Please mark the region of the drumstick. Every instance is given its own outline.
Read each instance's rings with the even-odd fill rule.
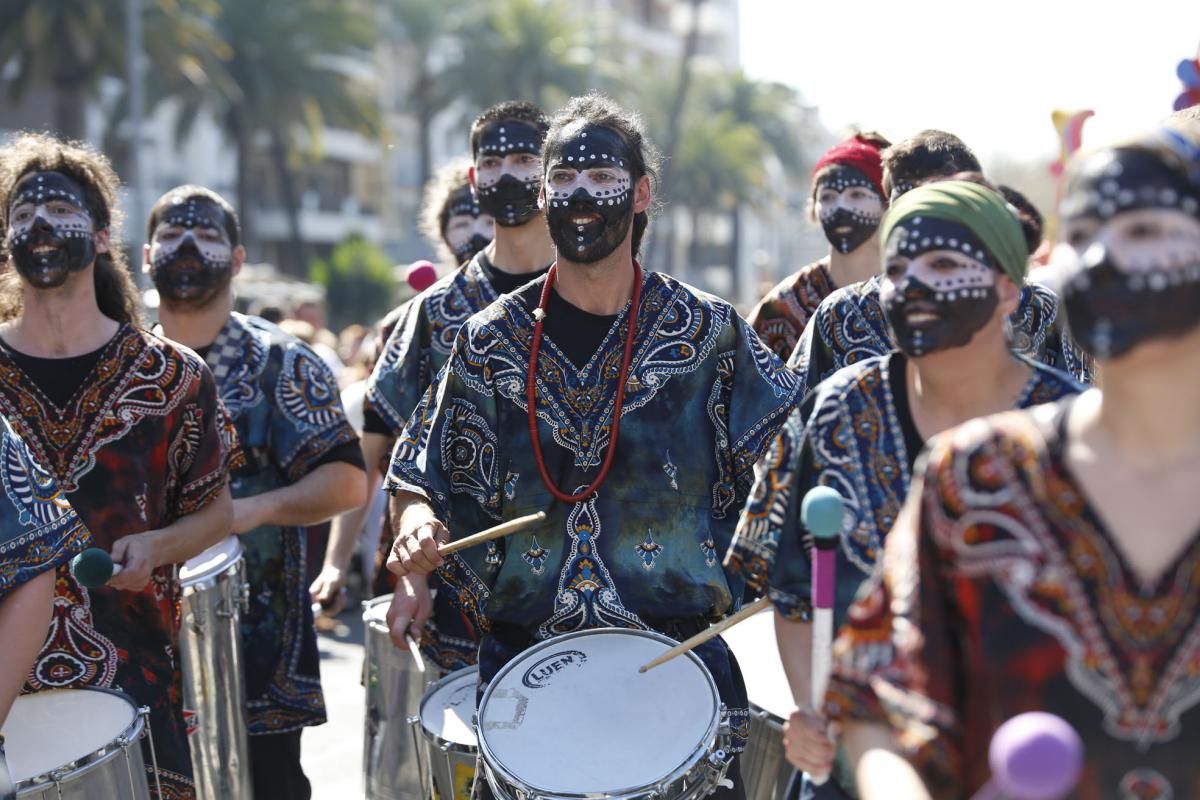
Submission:
[[[817,486],[807,492],[801,504],[801,520],[804,526],[813,536],[811,602],[813,610],[812,657],[810,677],[812,710],[817,713],[822,709],[831,667],[831,654],[833,635],[833,615],[836,592],[836,550],[842,528],[845,502],[837,491],[827,486]],[[816,787],[825,784],[829,775],[809,775],[809,779]]]
[[[763,597],[733,614],[670,649],[646,664],[639,668],[639,673],[644,673],[714,638],[730,628],[771,605],[769,598]]]
[[[1002,797],[1014,800],[1059,800],[1075,787],[1082,770],[1083,746],[1078,733],[1062,718],[1043,712],[1028,712],[1009,719],[995,733],[989,746],[989,762],[993,778],[974,796],[972,800],[997,800]]]
[[[438,554],[443,557],[466,548],[511,534],[525,529],[545,520],[547,516],[543,510],[535,513],[513,519],[457,541],[451,542],[438,547]]]
[[[404,637],[409,646],[409,650],[412,654],[419,672],[426,673],[426,666],[419,647],[414,639],[410,634],[406,632]]]

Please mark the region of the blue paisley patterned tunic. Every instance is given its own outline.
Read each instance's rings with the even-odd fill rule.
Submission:
[[[796,409],[757,468],[754,489],[739,523],[729,561],[755,589],[767,589],[775,608],[788,619],[807,620],[811,613],[811,540],[799,519],[800,501],[808,490],[820,484],[836,489],[847,503],[837,562],[837,594],[834,625],[840,625],[862,581],[873,573],[885,538],[893,526],[909,488],[920,439],[911,420],[905,388],[905,356],[898,352],[849,365],[821,384],[809,409]],[[1022,358],[1033,370],[1015,405],[1018,409],[1049,402],[1078,392],[1083,387],[1064,373]],[[807,410],[807,426],[800,419]]]
[[[842,368],[869,358],[883,355],[896,349],[879,297],[881,277],[874,278],[836,290],[824,299],[813,314],[788,362],[789,366],[799,375],[805,392],[814,392],[820,382]],[[1091,383],[1090,365],[1058,322],[1058,298],[1051,290],[1037,283],[1027,283],[1022,289],[1018,310],[1010,317],[1011,327],[1010,342],[1013,352],[1067,372],[1082,382]]]
[[[606,626],[661,630],[674,637],[733,611],[742,596],[743,583],[719,563],[753,479],[753,468],[798,398],[797,381],[729,305],[658,273],[645,273],[617,450],[609,478],[592,498],[570,505],[558,504],[540,479],[530,445],[525,391],[535,308],[544,277],[495,303],[464,325],[439,384],[430,388],[396,446],[387,487],[425,495],[457,539],[508,519],[544,510],[549,518],[539,526],[451,556],[441,571],[456,598],[486,632],[480,650],[481,678],[486,681],[504,661],[532,642],[576,630]],[[537,374],[538,426],[548,473],[562,490],[574,493],[594,481],[607,447],[629,309],[627,304],[590,360],[578,369],[548,335],[542,341]],[[720,685],[730,686],[730,660],[721,642],[699,653]],[[726,703],[746,722],[744,699]]]
[[[366,403],[369,411],[381,420],[393,439],[398,439],[426,390],[449,359],[459,328],[473,315],[489,305],[501,295],[490,279],[486,255],[481,252],[466,264],[438,281],[406,304],[367,385]],[[472,665],[477,661],[478,634],[470,620],[451,600],[448,591],[435,594],[433,612],[420,643],[423,655],[448,671]],[[381,568],[377,590],[383,594],[393,588],[395,576]],[[388,533],[381,542],[381,551],[390,550],[392,536]]]
[[[220,396],[235,424],[244,459],[232,469],[231,491],[235,499],[253,496],[295,483],[322,464],[338,460],[353,461],[353,456],[338,458],[352,447],[362,463],[356,435],[345,418],[335,378],[323,361],[298,340],[262,319],[234,313],[204,356],[217,381]],[[250,589],[250,611],[241,618],[246,677],[248,730],[252,735],[280,733],[326,721],[319,675],[319,658],[306,576],[305,528],[264,526],[242,535]]]
[[[35,461],[25,444],[4,417],[0,415],[0,475],[4,496],[0,500],[0,599],[43,572],[56,569],[92,544],[91,534],[76,514],[52,475]]]

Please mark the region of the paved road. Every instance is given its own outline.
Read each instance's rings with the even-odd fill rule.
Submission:
[[[336,630],[318,635],[321,657],[321,674],[329,720],[325,725],[309,729],[303,734],[302,757],[303,766],[312,783],[314,800],[347,800],[363,797],[362,772],[363,725],[365,702],[361,679],[364,633],[361,615],[356,605],[353,610],[343,611]]]

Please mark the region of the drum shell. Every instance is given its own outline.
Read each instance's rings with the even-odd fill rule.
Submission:
[[[740,766],[746,793],[746,800],[782,800],[785,796],[792,769],[786,758],[782,740],[784,720],[752,704],[751,711],[750,733],[747,745],[740,758]]]
[[[244,561],[239,547],[238,554],[222,572],[182,583],[180,646],[184,708],[195,711],[197,728],[188,736],[198,800],[249,799],[253,797],[248,751],[240,617],[247,587]]]
[[[426,708],[440,687],[462,680],[468,675],[474,676],[470,686],[473,691],[478,683],[478,668],[473,666],[452,672],[437,682],[430,684],[424,693],[419,708],[419,714],[409,718],[422,772],[423,796],[437,798],[441,800],[470,800],[474,779],[478,750],[476,746],[444,739],[428,729],[422,722],[422,718],[427,718]]]
[[[93,800],[100,797],[109,800],[150,800],[149,780],[140,741],[147,733],[145,717],[138,712],[129,727],[106,748],[46,775],[19,782],[16,787],[18,800]],[[89,689],[86,691],[112,691],[104,689]]]
[[[423,800],[418,753],[410,733],[409,717],[418,712],[427,682],[439,676],[419,672],[411,654],[394,646],[383,621],[370,612],[385,609],[392,599],[390,594],[364,603],[365,650],[364,681],[366,704],[364,727],[363,771],[365,797],[369,800]],[[436,670],[435,665],[427,664],[427,669]]]

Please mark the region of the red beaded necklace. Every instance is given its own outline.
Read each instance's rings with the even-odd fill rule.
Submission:
[[[631,362],[642,282],[642,271],[638,262],[634,260],[634,281],[629,311],[622,363],[618,379],[609,443],[599,472],[594,482],[576,494],[566,494],[553,483],[543,457],[537,425],[536,402],[537,398],[536,387],[537,362],[543,330],[545,313],[557,272],[557,264],[552,265],[549,269],[536,311],[526,389],[529,429],[536,463],[543,482],[556,499],[564,503],[572,504],[585,501],[596,493],[605,480],[613,462],[618,438],[627,378]]]

